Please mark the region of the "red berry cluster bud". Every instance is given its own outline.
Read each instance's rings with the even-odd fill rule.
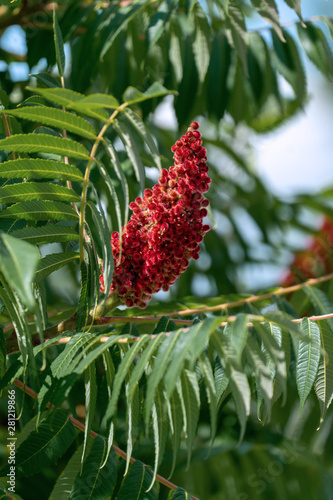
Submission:
[[[198,122],[193,122],[185,135],[171,148],[174,154],[174,166],[162,170],[157,184],[152,189],[146,189],[143,198],[138,198],[130,204],[132,215],[122,232],[122,250],[118,232],[113,232],[111,240],[115,266],[110,292],[118,295],[121,301],[129,307],[138,306],[144,308],[152,295],[162,289],[166,291],[189,265],[189,258],[199,259],[199,244],[210,227],[203,224],[203,219],[207,214],[208,200],[203,198],[203,193],[208,191],[211,180],[208,176],[206,149],[202,147],[202,141]],[[101,291],[105,292],[103,276],[100,275]]]
[[[282,280],[282,286],[291,286],[293,285],[311,278],[316,278],[333,272],[333,220],[327,217],[320,228],[318,234],[314,237],[312,239],[307,249],[297,252],[291,265],[289,270]]]

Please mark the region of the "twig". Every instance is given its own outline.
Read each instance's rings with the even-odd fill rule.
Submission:
[[[15,379],[13,382],[13,384],[30,396],[36,400],[38,400],[38,394],[29,387],[25,385],[19,380]],[[156,476],[156,480],[170,489],[175,490],[179,487],[158,474]],[[80,430],[84,432],[85,430],[85,425],[79,421],[69,414],[69,418],[72,422],[75,427]],[[113,445],[114,450],[117,455],[126,460],[127,459],[127,455],[124,451],[117,447],[118,446]],[[97,433],[91,430],[89,434],[93,437],[101,436],[103,440],[105,438]],[[56,408],[48,402],[46,407],[51,407],[52,410]],[[137,460],[130,456],[130,462],[133,463]],[[193,500],[200,500],[197,498],[192,495]],[[147,465],[144,466],[147,467]]]
[[[310,279],[305,282],[295,285],[288,287],[282,287],[272,292],[267,293],[262,295],[253,295],[244,299],[232,302],[228,302],[224,303],[214,306],[210,306],[191,309],[187,309],[179,311],[174,311],[170,313],[166,313],[163,315],[168,317],[177,316],[183,316],[193,314],[211,312],[232,308],[238,307],[246,304],[260,301],[270,299],[275,295],[284,295],[295,292],[300,290],[306,286],[312,286],[329,280],[333,277],[333,273],[317,278]],[[160,319],[161,315],[156,317]]]
[[[90,312],[91,322],[87,324],[96,327],[119,323],[157,323],[163,316],[172,317],[176,315],[186,315],[218,311],[224,310],[241,306],[247,303],[251,303],[269,299],[276,295],[288,294],[300,290],[305,286],[312,286],[319,283],[327,281],[333,277],[333,273],[322,277],[311,279],[303,283],[284,288],[277,289],[276,291],[261,295],[254,295],[242,300],[233,302],[220,304],[216,306],[185,310],[166,313],[162,316],[142,316],[124,317],[120,316],[104,317],[94,316],[94,311]],[[49,328],[44,331],[44,340],[52,339],[58,335],[67,331],[75,331],[76,327],[76,312],[71,317],[55,326]],[[6,351],[8,355],[19,351],[16,337],[13,335],[6,340]],[[172,319],[177,325],[185,325],[192,326],[193,320]],[[236,319],[236,316],[229,316],[225,318],[221,318],[221,322],[220,326],[225,326]],[[312,316],[308,319],[315,321],[332,317],[329,313],[328,315]],[[32,334],[32,341],[33,345],[40,345],[40,339],[38,334]],[[118,304],[114,302],[114,298],[110,295],[108,307],[115,308]],[[59,344],[67,343],[71,337],[63,337],[59,342]],[[128,339],[123,340],[120,342],[135,342],[135,336]],[[109,337],[101,337],[100,342],[105,342]],[[303,318],[291,320],[294,322],[301,322]],[[250,322],[247,326],[253,326]]]
[[[6,132],[6,136],[9,137],[11,136],[11,134],[7,118],[7,115],[4,113],[2,113],[2,116]],[[12,153],[12,159],[15,160],[15,154],[13,150]],[[2,105],[2,101],[0,99],[0,105]]]

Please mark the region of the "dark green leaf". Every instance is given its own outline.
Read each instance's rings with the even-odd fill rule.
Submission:
[[[280,24],[278,11],[276,5],[275,0],[250,0],[257,11],[267,22],[271,24],[279,37],[283,42],[285,41]]]
[[[69,158],[85,159],[85,160],[89,159],[89,151],[81,144],[72,140],[53,136],[46,134],[36,134],[33,133],[29,134],[19,134],[0,140],[0,151],[10,151],[32,153],[45,153],[71,157]]]
[[[74,426],[70,420],[66,410],[61,409],[52,411],[47,418],[39,426],[38,431],[33,431],[16,451],[16,461],[15,465],[17,475],[32,476],[54,462],[64,454],[76,436],[76,431]],[[5,476],[9,471],[9,465],[6,465],[0,472],[0,477]]]
[[[15,291],[22,301],[31,311],[35,309],[36,304],[32,287],[39,259],[39,252],[35,247],[24,241],[19,240],[8,234],[1,233],[0,238],[0,270],[3,274],[11,288]]]
[[[25,106],[27,107],[22,107],[12,110],[7,110],[1,111],[17,117],[35,122],[41,123],[48,126],[63,129],[83,137],[90,139],[96,139],[95,129],[87,120],[72,113],[55,108],[51,108],[43,106]]]
[[[114,450],[112,449],[109,455],[108,459],[103,467],[102,466],[106,448],[105,440],[98,435],[93,441],[89,454],[83,465],[81,474],[77,476],[69,497],[70,500],[81,500],[86,499],[107,500],[111,498],[117,477],[117,462]]]
[[[308,339],[308,342],[299,341],[299,343],[297,356],[296,377],[297,386],[300,399],[300,408],[301,414],[304,407],[305,402],[313,386],[317,374],[320,357],[321,337],[320,329],[317,323],[311,321],[307,318],[302,318],[301,329]]]
[[[172,94],[177,94],[177,92],[166,89],[165,87],[158,82],[155,82],[143,93],[133,87],[128,87],[125,92],[123,96],[123,100],[128,105],[132,105],[146,100],[151,99],[158,97],[161,97]]]
[[[331,403],[333,398],[333,335],[332,331],[324,320],[316,322],[320,330],[321,345],[324,350],[324,355],[323,355],[319,365],[317,377],[315,383],[315,390],[319,403],[321,415],[320,422],[321,424],[324,420],[327,410]]]
[[[283,35],[286,41],[284,44],[274,31],[272,34],[274,51],[272,53],[273,61],[277,69],[290,85],[293,89],[298,100],[302,103],[305,99],[307,90],[306,77],[303,65],[296,45],[290,34],[285,30],[283,30]]]
[[[70,202],[80,201],[80,197],[72,190],[56,184],[47,183],[25,182],[23,183],[19,183],[0,188],[0,202],[7,204],[8,203],[15,203],[20,201],[45,200],[72,201]]]
[[[325,76],[332,79],[333,77],[333,57],[331,49],[327,40],[320,28],[311,23],[305,23],[305,27],[297,23],[298,34],[303,47],[308,57]]]
[[[55,7],[53,7],[53,24],[54,38],[56,57],[57,65],[60,76],[64,76],[65,62],[65,56],[63,42],[62,35],[57,18]]]
[[[30,201],[28,202],[17,203],[0,212],[0,218],[15,218],[20,219],[35,220],[39,221],[44,220],[67,220],[78,221],[78,215],[72,206],[59,202],[45,201]]]
[[[48,224],[41,227],[33,228],[35,227],[27,227],[23,229],[14,231],[10,234],[16,238],[26,241],[29,243],[36,245],[59,242],[63,242],[77,240],[79,239],[79,235],[74,230],[72,227],[68,227],[61,225]]]
[[[75,181],[83,181],[83,174],[75,167],[71,165],[51,160],[37,159],[19,159],[17,160],[7,161],[1,164],[0,165],[0,177],[10,179],[39,177],[51,179],[57,179]]]
[[[152,489],[148,492],[147,490],[151,484],[153,474],[149,468],[137,460],[136,460],[131,467],[129,472],[125,478],[117,495],[116,500],[158,500],[158,485],[155,483]]]
[[[62,253],[52,254],[48,255],[40,260],[37,271],[34,279],[38,282],[44,279],[52,273],[57,270],[75,260],[79,259],[79,254],[75,252],[60,252]]]

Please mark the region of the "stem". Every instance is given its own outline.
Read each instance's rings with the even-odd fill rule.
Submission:
[[[6,132],[6,136],[9,137],[11,136],[11,134],[7,118],[7,115],[4,113],[2,113],[2,116]],[[12,159],[15,160],[15,154],[12,150]],[[0,105],[2,105],[2,101],[0,99]]]
[[[291,293],[300,290],[305,286],[313,285],[332,279],[333,273],[322,277],[311,279],[303,283],[284,288],[281,288],[273,292],[257,296],[251,296],[245,299],[235,302],[225,303],[211,307],[185,310],[166,313],[163,315],[170,317],[177,315],[186,315],[204,312],[210,312],[237,307],[253,302],[270,299],[275,295],[281,295]],[[117,316],[111,317],[101,317],[92,310],[90,312],[90,320],[87,324],[95,327],[118,323],[157,323],[162,316],[155,316],[121,317]],[[76,327],[76,312],[71,317],[49,328],[44,331],[44,340],[47,341],[66,331],[75,331]],[[6,340],[6,351],[8,355],[19,351],[18,345],[16,336],[12,336]],[[118,303],[117,299],[111,294],[108,298],[106,304],[109,311],[117,307]],[[333,313],[319,316],[312,316],[307,319],[314,321],[319,321],[325,319],[333,318]],[[221,316],[221,322],[220,326],[225,326],[236,319],[236,316],[229,316],[224,319]],[[192,320],[172,319],[177,324],[191,326],[193,322]],[[32,334],[32,341],[33,345],[40,345],[40,339],[38,334]],[[71,337],[64,337],[58,343],[67,343]],[[103,310],[104,303],[101,303],[97,308],[98,313]],[[121,342],[136,342],[135,338],[123,340]],[[296,323],[301,323],[302,318],[290,320]],[[105,342],[109,337],[102,337],[99,342]],[[246,326],[252,326],[251,322]]]
[[[244,299],[233,302],[228,302],[220,304],[215,306],[211,306],[189,309],[178,311],[174,311],[169,313],[165,313],[164,316],[170,317],[179,315],[180,316],[217,311],[242,306],[246,304],[260,301],[270,299],[275,295],[284,295],[295,292],[301,290],[305,286],[312,286],[329,280],[333,277],[333,273],[317,278],[310,279],[305,282],[295,285],[288,287],[282,287],[272,292],[267,293],[262,295],[253,295]],[[156,316],[159,318],[162,316]]]
[[[95,160],[95,155],[99,144],[102,140],[105,133],[107,129],[121,110],[125,108],[128,104],[125,102],[116,109],[114,111],[109,118],[105,123],[99,133],[94,143],[90,153],[88,163],[85,172],[83,183],[81,204],[79,218],[79,235],[80,257],[81,263],[84,259],[84,248],[83,244],[84,234],[85,212],[86,200],[87,196],[87,192],[89,181],[90,172],[93,164]]]
[[[20,389],[34,399],[38,401],[38,394],[29,387],[23,384],[20,380],[17,379],[13,381],[13,385],[17,386]],[[158,482],[164,485],[170,489],[175,490],[179,487],[172,483],[163,477],[157,474],[156,478]],[[85,430],[85,425],[73,417],[74,416],[69,415],[69,418],[72,422],[75,427],[80,430],[84,432]],[[126,460],[127,459],[127,455],[124,451],[117,447],[118,446],[113,445],[114,450],[117,455]],[[101,436],[103,440],[105,438],[97,433],[91,430],[89,434],[93,437]],[[53,410],[56,408],[49,402],[45,405]],[[130,456],[130,462],[133,463],[137,460]],[[196,497],[192,496],[193,500],[200,500]]]

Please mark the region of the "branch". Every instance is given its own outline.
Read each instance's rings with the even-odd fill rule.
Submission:
[[[0,20],[0,31],[10,26],[15,25],[25,25],[25,17],[28,17],[36,13],[43,12],[49,12],[53,10],[53,2],[40,2],[32,4],[29,5],[24,3],[22,7],[18,13],[12,16],[11,13],[8,9],[9,16],[7,18]]]
[[[333,273],[317,278],[313,278],[299,284],[288,287],[282,287],[272,292],[260,295],[253,295],[244,299],[233,302],[229,302],[224,303],[214,306],[210,306],[191,309],[187,309],[179,311],[174,311],[170,313],[166,313],[163,315],[169,317],[176,316],[183,316],[201,313],[211,312],[223,310],[231,308],[242,306],[248,303],[251,303],[269,299],[276,295],[286,295],[293,292],[301,290],[304,286],[312,286],[329,280],[333,277]],[[156,317],[160,319],[161,315]]]
[[[261,295],[254,295],[238,301],[228,303],[228,302],[209,307],[203,307],[195,309],[188,309],[181,311],[176,311],[162,315],[151,316],[142,316],[124,317],[120,316],[102,317],[98,316],[94,310],[90,311],[89,319],[86,326],[100,327],[110,324],[129,323],[157,323],[163,316],[172,317],[176,315],[180,316],[219,311],[242,306],[248,303],[258,302],[264,300],[270,299],[275,295],[285,295],[300,290],[305,286],[312,286],[327,281],[333,277],[333,273],[318,278],[314,278],[302,283],[288,287],[282,287],[273,292],[268,293]],[[49,328],[44,331],[44,342],[68,331],[76,331],[76,312],[71,317]],[[8,355],[19,351],[16,335],[14,333],[6,341],[6,351]],[[119,303],[116,297],[111,294],[107,300],[107,305],[108,311],[116,308]],[[192,326],[193,320],[173,319],[174,324]],[[229,316],[225,318],[221,318],[221,326],[225,326],[236,319],[236,316]],[[333,315],[328,314],[326,315],[309,317],[310,320],[317,321],[333,317]],[[36,333],[32,335],[32,343],[35,346],[40,344],[40,336]],[[67,336],[58,341],[59,344],[66,343],[72,338]],[[121,342],[136,342],[136,336],[131,338],[122,340]],[[302,318],[291,320],[297,324],[302,321]],[[106,336],[100,339],[100,342],[104,342],[110,337]],[[104,303],[101,303],[97,309],[100,312]],[[252,327],[252,322],[247,325]]]
[[[31,397],[36,400],[38,400],[38,394],[29,387],[23,384],[20,380],[17,379],[12,382],[16,386]],[[172,483],[163,477],[158,474],[156,476],[156,480],[170,489],[175,490],[179,487]],[[80,430],[84,432],[85,430],[85,425],[79,421],[69,414],[69,418],[72,422],[75,427]],[[124,451],[117,447],[118,446],[113,445],[114,450],[117,455],[126,460],[127,459],[127,455]],[[104,437],[91,430],[89,434],[93,437],[99,436],[105,439]],[[56,409],[53,404],[47,403],[46,407],[51,407],[52,410]],[[133,463],[137,460],[130,456],[130,462]],[[200,500],[197,498],[192,495],[193,500]]]

